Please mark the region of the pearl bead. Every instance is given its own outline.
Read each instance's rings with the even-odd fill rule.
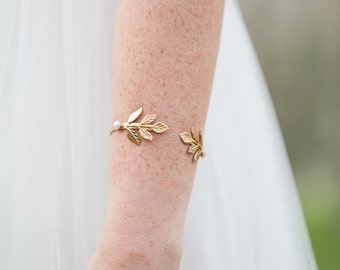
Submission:
[[[118,130],[120,128],[121,124],[122,123],[118,120],[116,120],[113,124],[113,128],[114,130]]]

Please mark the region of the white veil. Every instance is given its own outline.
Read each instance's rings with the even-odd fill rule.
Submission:
[[[99,239],[104,221],[107,193],[109,144],[108,130],[111,124],[111,93],[112,47],[115,16],[115,2],[107,0],[37,0],[33,1],[13,0],[0,0],[0,269],[19,270],[23,269],[76,270],[84,269]],[[281,137],[263,79],[234,1],[227,1],[218,63],[206,128],[205,145],[207,156],[199,164],[186,224],[182,270],[201,269],[316,269],[293,180]]]

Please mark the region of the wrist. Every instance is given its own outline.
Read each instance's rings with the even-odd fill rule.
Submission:
[[[114,241],[110,240],[110,237],[104,238],[102,242],[95,252],[87,269],[88,270],[120,269],[129,270],[135,269],[146,270],[161,269],[174,270],[179,268],[182,250],[181,244],[175,243],[176,244],[166,242],[161,239],[154,239],[151,235],[150,238],[143,240],[127,240],[117,239]]]

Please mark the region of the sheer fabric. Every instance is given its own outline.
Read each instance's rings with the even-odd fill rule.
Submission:
[[[116,3],[108,0],[37,0],[33,1],[13,0],[0,0],[0,229],[0,269],[52,270],[85,269],[99,239],[106,211],[109,146],[108,132],[111,124],[111,89],[112,53]],[[222,35],[217,67],[205,132],[205,145],[207,156],[199,164],[186,224],[182,270],[233,269],[316,269],[293,178],[270,99],[236,4],[232,1],[226,1]]]

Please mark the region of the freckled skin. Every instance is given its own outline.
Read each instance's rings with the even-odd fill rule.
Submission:
[[[126,138],[126,131],[119,131],[112,134],[109,190],[109,199],[106,222],[101,241],[89,265],[88,270],[117,269],[178,269],[181,255],[184,222],[193,182],[196,166],[192,161],[192,156],[187,154],[187,146],[182,143],[179,137],[180,132],[188,131],[192,126],[197,129],[204,126],[216,62],[223,11],[224,0],[171,0],[148,0],[144,1],[130,0],[119,0],[114,46],[113,75],[113,101],[112,122],[117,119],[125,122],[129,115],[139,107],[143,107],[143,114],[137,121],[146,114],[157,113],[155,122],[162,121],[171,128],[163,134],[154,134],[152,143],[143,139],[139,147]]]

